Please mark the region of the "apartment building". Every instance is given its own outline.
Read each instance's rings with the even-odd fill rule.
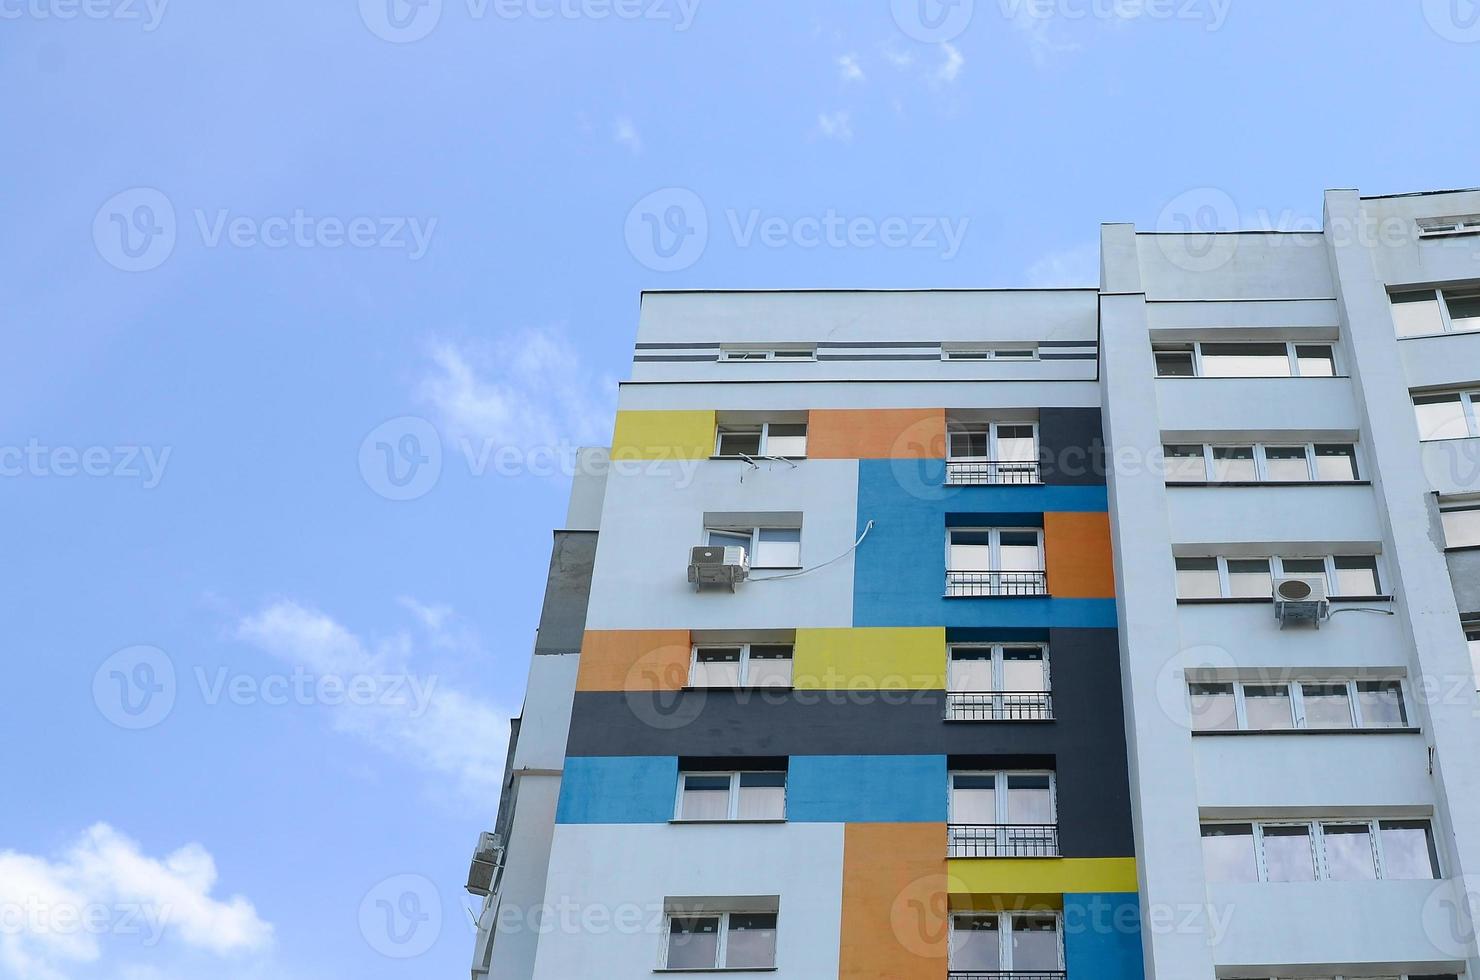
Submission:
[[[487,892],[473,974],[503,979],[717,972],[798,977],[1433,980],[1478,970],[1467,874],[1480,874],[1480,726],[1473,659],[1480,637],[1480,277],[1480,191],[1375,198],[1329,191],[1324,232],[1188,235],[1103,226],[1101,286],[1082,290],[656,292],[644,294],[631,380],[622,386],[612,445],[576,482],[569,528],[559,533],[541,629],[494,838],[481,849],[474,892]]]

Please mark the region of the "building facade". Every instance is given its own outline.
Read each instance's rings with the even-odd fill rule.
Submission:
[[[513,746],[473,976],[544,979],[717,971],[813,978],[1439,978],[1477,970],[1468,874],[1480,875],[1480,729],[1473,652],[1480,638],[1480,361],[1480,192],[1377,198],[1329,191],[1323,233],[1168,234],[1105,225],[1099,289],[645,293],[631,380],[622,386],[611,452],[577,479],[570,528],[560,534],[526,701]]]

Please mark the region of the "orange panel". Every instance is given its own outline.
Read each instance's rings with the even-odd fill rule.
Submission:
[[[690,633],[684,630],[645,631],[641,630],[589,631],[584,633],[577,678],[577,691],[675,691],[687,684],[691,654]]]
[[[808,458],[835,459],[944,459],[946,454],[944,409],[880,409],[876,410],[813,410],[808,415]]]
[[[1115,598],[1115,588],[1109,520],[1107,513],[1044,513],[1045,553],[1049,592],[1056,598]]]
[[[845,834],[839,980],[897,980],[945,980],[948,969],[950,883],[946,873],[946,830],[944,824],[922,823],[882,824],[845,824]]]

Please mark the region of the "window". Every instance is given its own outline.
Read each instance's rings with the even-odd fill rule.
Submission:
[[[769,422],[757,424],[723,424],[719,425],[715,455],[722,457],[790,457],[801,458],[806,456],[807,426],[806,422],[796,423]]]
[[[707,527],[706,531],[708,547],[732,547],[737,546],[745,548],[752,568],[801,568],[800,551],[801,527],[761,527],[757,528]]]
[[[1039,455],[1036,423],[1027,422],[951,422],[948,427],[948,452],[947,475],[949,484],[1018,484],[1039,482]]]
[[[1010,596],[1046,594],[1046,579],[1043,563],[1041,529],[950,529],[948,533],[947,558],[947,596]]]
[[[1451,549],[1480,547],[1480,500],[1454,501],[1446,502],[1441,500],[1440,505],[1442,522],[1447,548]]]
[[[1253,378],[1297,377],[1333,377],[1336,373],[1334,350],[1331,344],[1305,344],[1290,342],[1201,342],[1186,344],[1156,344],[1153,349],[1158,377]]]
[[[1480,232],[1480,215],[1472,215],[1447,216],[1417,219],[1421,237],[1450,235]]]
[[[1440,875],[1437,851],[1430,823],[1426,820],[1393,820],[1343,819],[1326,821],[1274,821],[1251,823],[1206,823],[1201,828],[1206,879],[1211,882],[1292,882],[1415,879],[1437,879]]]
[[[1420,437],[1421,441],[1432,441],[1473,437],[1480,434],[1480,423],[1477,419],[1476,402],[1480,402],[1480,391],[1472,392],[1467,391],[1413,396]]]
[[[1480,290],[1471,289],[1460,290],[1424,290],[1396,293],[1391,296],[1393,314],[1397,335],[1401,338],[1480,329]]]
[[[953,974],[1024,974],[1059,973],[1065,970],[1058,915],[1050,912],[974,912],[952,915],[949,948],[949,971]]]
[[[1031,361],[1038,358],[1037,346],[996,346],[949,344],[942,344],[942,359],[953,361],[978,361],[1001,360]]]
[[[1477,689],[1480,689],[1480,626],[1471,626],[1466,628],[1466,638],[1472,666],[1476,679]]]
[[[977,858],[1058,856],[1054,775],[1050,772],[957,772],[950,775],[949,821],[948,836],[950,856]]]
[[[697,645],[693,648],[689,683],[691,687],[758,688],[791,688],[793,681],[793,648],[791,644],[742,643],[727,645]]]
[[[806,361],[815,360],[816,355],[814,347],[793,345],[780,347],[726,347],[721,349],[719,360],[729,362],[756,361]]]
[[[706,772],[681,773],[679,797],[675,819],[682,821],[734,821],[785,820],[785,771],[733,772]]]
[[[1190,714],[1194,731],[1264,731],[1370,729],[1407,729],[1409,725],[1402,682],[1395,679],[1347,680],[1276,682],[1192,682],[1188,685]]]
[[[1167,444],[1163,446],[1167,484],[1217,482],[1350,482],[1358,479],[1355,445],[1345,444],[1259,444],[1238,446],[1219,446],[1196,444]]]
[[[1376,556],[1344,556],[1305,558],[1249,558],[1221,557],[1177,557],[1175,561],[1178,600],[1229,598],[1258,599],[1272,598],[1272,580],[1276,578],[1313,578],[1326,580],[1328,594],[1333,598],[1378,597],[1383,595]]]
[[[947,719],[952,720],[994,721],[1050,720],[1052,716],[1047,648],[1037,644],[952,644],[949,649],[947,677]]]
[[[670,914],[667,920],[667,933],[662,968],[668,970],[773,969],[776,962],[777,912],[720,912],[688,915]]]

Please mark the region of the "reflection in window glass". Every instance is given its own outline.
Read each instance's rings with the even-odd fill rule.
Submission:
[[[1012,920],[1012,967],[1014,972],[1032,972],[1055,971],[1060,969],[1059,941],[1056,917],[1048,915],[1013,915]]]
[[[1297,482],[1310,480],[1310,475],[1305,446],[1283,447],[1269,446],[1265,450],[1267,480],[1278,482]]]
[[[1227,563],[1230,592],[1231,597],[1248,598],[1269,598],[1272,594],[1272,579],[1270,571],[1270,563],[1268,559],[1229,559]]]
[[[1293,707],[1288,685],[1244,685],[1245,710],[1248,726],[1250,730],[1286,730],[1294,728]]]
[[[666,963],[668,969],[711,969],[717,966],[719,921],[718,917],[705,916],[701,917],[675,917],[670,920],[668,953]]]
[[[1365,681],[1357,683],[1357,696],[1365,728],[1397,728],[1408,727],[1408,723],[1401,685],[1399,681]]]
[[[727,427],[720,427],[719,433],[718,456],[759,456],[761,449],[761,427]]]
[[[1392,294],[1392,309],[1397,335],[1401,338],[1443,332],[1442,315],[1435,290]]]
[[[1189,688],[1191,700],[1191,716],[1193,729],[1199,731],[1217,731],[1236,730],[1238,726],[1234,688],[1233,684],[1191,684]]]
[[[1414,396],[1414,400],[1420,439],[1426,441],[1469,437],[1471,433],[1461,396],[1456,394]]]
[[[767,969],[775,966],[776,950],[777,913],[732,913],[729,917],[729,928],[727,934],[725,967],[729,969]]]
[[[1195,377],[1194,360],[1191,350],[1185,351],[1159,351],[1155,353],[1156,370],[1159,377]]]
[[[950,941],[950,970],[964,972],[999,972],[1002,966],[999,920],[998,915],[961,915],[953,917]]]
[[[1165,475],[1167,483],[1207,482],[1207,472],[1203,445],[1164,445]]]
[[[1328,824],[1322,826],[1325,853],[1327,877],[1332,880],[1343,881],[1376,880],[1377,876],[1371,831],[1368,823]]]
[[[1220,482],[1253,482],[1257,480],[1257,473],[1254,457],[1254,449],[1250,446],[1242,447],[1213,447],[1213,466],[1214,480]]]
[[[1177,558],[1176,564],[1177,594],[1179,598],[1216,598],[1221,596],[1221,587],[1217,560],[1213,558]]]
[[[1345,445],[1316,445],[1315,452],[1316,480],[1324,481],[1353,481],[1359,479],[1354,446]]]
[[[1383,877],[1390,879],[1433,879],[1439,876],[1438,859],[1430,824],[1426,821],[1380,821],[1380,828],[1383,858]]]
[[[1201,832],[1206,880],[1213,882],[1255,882],[1259,880],[1258,868],[1255,857],[1253,829],[1250,824],[1220,824],[1203,826]]]
[[[956,460],[976,459],[985,460],[990,459],[990,432],[988,426],[983,425],[979,428],[953,428],[948,435],[950,458]]]
[[[1336,557],[1335,561],[1337,594],[1343,596],[1376,596],[1381,594],[1380,583],[1377,572],[1375,557],[1358,556],[1360,557]]]
[[[1306,727],[1312,729],[1336,729],[1353,728],[1353,723],[1349,693],[1346,684],[1322,684],[1302,683],[1301,690]]]
[[[1307,882],[1315,880],[1315,867],[1310,838],[1310,828],[1305,825],[1289,826],[1266,826],[1262,829],[1267,880],[1273,882]]]
[[[1459,294],[1446,292],[1445,295],[1453,331],[1466,331],[1480,329],[1480,292],[1475,292]]]

